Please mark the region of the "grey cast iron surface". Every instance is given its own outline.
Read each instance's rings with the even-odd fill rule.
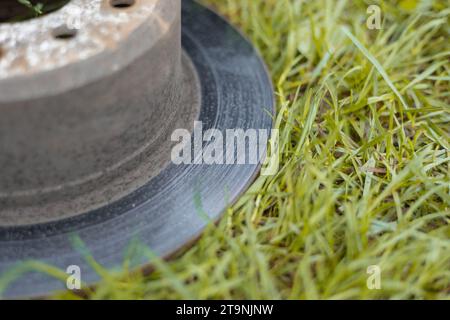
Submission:
[[[65,270],[70,265],[81,266],[83,283],[94,283],[101,278],[85,260],[86,251],[75,245],[73,240],[75,236],[82,241],[84,247],[98,263],[109,269],[120,266],[131,243],[138,243],[160,256],[168,256],[197,237],[208,223],[219,218],[227,206],[235,201],[246,189],[258,173],[259,165],[186,165],[180,166],[170,165],[142,188],[111,205],[77,217],[57,222],[24,227],[0,227],[0,274],[4,276],[23,260],[35,259]],[[274,97],[271,83],[263,63],[252,47],[241,35],[220,17],[191,0],[183,0],[182,33],[183,48],[194,64],[200,79],[202,103],[199,120],[203,122],[205,130],[213,128],[221,130],[237,128],[244,129],[271,129]],[[65,283],[39,272],[28,272],[11,283],[3,294],[4,297],[42,296],[56,290],[66,290]],[[136,267],[147,262],[149,258],[137,253],[133,262]]]
[[[0,24],[0,45],[5,53],[0,60],[0,226],[7,227],[51,222],[72,217],[101,208],[118,200],[142,187],[170,163],[171,144],[170,137],[174,129],[185,128],[190,130],[200,111],[199,83],[188,59],[181,60],[181,0],[140,0],[129,8],[119,9],[111,6],[107,0],[73,0],[55,13],[20,23]],[[63,41],[54,37],[53,33],[77,17],[75,7],[81,15],[75,37]],[[22,61],[20,69],[17,60]]]

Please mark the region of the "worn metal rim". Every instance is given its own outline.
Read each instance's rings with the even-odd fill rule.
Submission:
[[[120,266],[131,243],[140,243],[159,256],[167,257],[197,237],[210,222],[218,219],[227,207],[243,193],[258,173],[260,164],[248,165],[185,165],[179,166],[171,165],[138,191],[109,206],[75,218],[53,223],[24,227],[0,228],[0,274],[6,275],[22,260],[36,259],[65,270],[69,265],[78,265],[82,269],[82,282],[90,284],[99,281],[100,277],[85,260],[85,251],[73,243],[74,236],[81,240],[84,247],[97,262],[108,268]],[[222,130],[235,128],[271,130],[274,100],[272,86],[264,64],[249,42],[244,39],[241,34],[220,17],[191,0],[183,0],[182,22],[183,48],[193,63],[200,79],[202,101],[200,118],[206,129],[211,128]],[[39,272],[27,272],[10,284],[3,295],[7,297],[41,296],[57,290],[66,290],[65,283]],[[132,264],[137,267],[149,262],[148,256],[138,254]]]

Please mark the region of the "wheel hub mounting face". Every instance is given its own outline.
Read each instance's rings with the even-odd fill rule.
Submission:
[[[180,0],[73,0],[58,11],[40,18],[18,23],[0,24],[0,41],[3,53],[0,63],[0,162],[1,171],[0,188],[0,226],[41,223],[69,217],[95,209],[117,200],[145,184],[170,161],[170,132],[176,129],[191,126],[198,115],[198,104],[192,90],[188,90],[183,82],[183,75],[195,83],[195,76],[187,63],[181,64],[181,13]]]
[[[86,258],[87,254],[105,268],[117,268],[125,259],[136,269],[151,262],[147,251],[162,257],[167,257],[198,237],[207,225],[218,220],[227,207],[238,199],[257,175],[266,150],[266,141],[259,141],[257,163],[238,165],[175,164],[171,161],[172,135],[176,129],[185,129],[192,133],[195,121],[202,122],[203,132],[214,129],[224,133],[229,129],[271,131],[274,100],[272,86],[264,65],[252,46],[222,18],[191,0],[71,0],[61,8],[41,17],[20,22],[4,23],[16,9],[12,4],[8,14],[0,15],[0,80],[0,282],[4,286],[3,276],[13,280],[0,295],[8,297],[44,296],[55,290],[67,290],[66,282],[37,271],[26,272],[15,278],[23,261],[36,260],[65,271],[70,266],[79,266],[83,283],[92,284],[102,279]],[[209,144],[203,140],[203,149]],[[48,3],[60,0],[44,0]]]

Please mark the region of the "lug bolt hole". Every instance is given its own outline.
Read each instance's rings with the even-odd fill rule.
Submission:
[[[135,4],[135,0],[110,0],[110,5],[115,8],[119,9],[123,9],[128,8],[134,5]]]
[[[72,29],[65,25],[58,27],[53,30],[53,36],[55,39],[62,40],[68,40],[74,38],[77,34],[78,30],[76,29]]]

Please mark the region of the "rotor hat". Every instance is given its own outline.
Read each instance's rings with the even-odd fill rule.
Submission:
[[[265,147],[259,152],[255,163],[236,165],[179,164],[172,161],[173,141],[172,136],[175,130],[195,131],[194,123],[202,123],[202,130],[258,129],[271,131],[273,103],[272,87],[264,65],[252,47],[241,35],[218,16],[192,1],[166,0],[72,0],[59,10],[39,18],[17,23],[0,24],[0,41],[3,53],[0,62],[0,134],[2,179],[0,183],[0,274],[22,260],[36,259],[64,269],[71,265],[78,265],[83,271],[84,283],[98,282],[99,277],[86,262],[82,254],[74,248],[70,235],[76,234],[97,261],[107,267],[119,266],[124,253],[131,240],[136,239],[161,256],[166,256],[193,240],[211,220],[216,220],[228,205],[236,200],[257,174],[265,153]],[[57,289],[65,289],[64,284],[41,274],[30,273],[14,282],[7,291],[8,296],[41,295]],[[71,36],[62,38],[64,31]]]
[[[126,0],[106,1],[74,0],[53,14],[23,23],[1,26],[5,53],[0,69],[0,134],[2,178],[0,182],[0,225],[10,225],[44,223],[85,213],[117,200],[139,188],[170,162],[170,132],[181,126],[189,128],[198,117],[199,105],[197,79],[188,59],[181,59],[181,9],[179,1],[151,0],[130,1]],[[74,35],[69,39],[59,39],[63,32]]]

